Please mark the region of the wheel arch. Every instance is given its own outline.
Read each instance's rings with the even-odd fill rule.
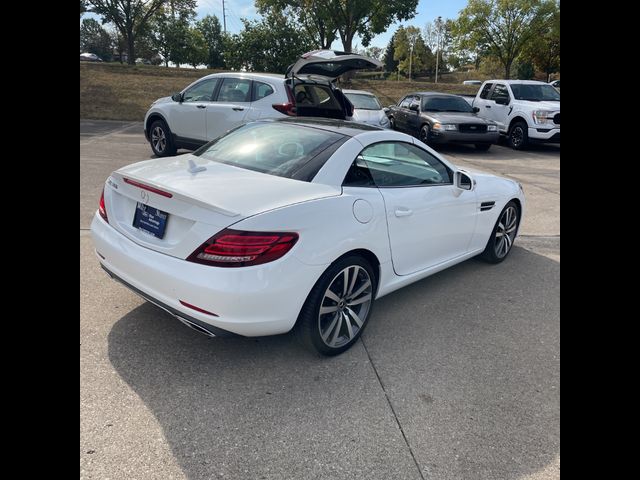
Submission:
[[[146,120],[145,126],[144,128],[148,133],[153,122],[157,120],[161,120],[166,124],[168,128],[170,128],[168,123],[166,119],[163,115],[158,112],[154,112],[150,114]]]
[[[509,131],[513,125],[517,122],[521,122],[520,121],[526,124],[528,129],[528,124],[526,120],[521,114],[517,114],[516,116],[512,118],[510,122],[507,130]]]

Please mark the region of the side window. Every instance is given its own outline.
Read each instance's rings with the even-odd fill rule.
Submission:
[[[253,101],[256,101],[266,97],[274,92],[273,88],[269,85],[265,83],[257,81],[253,81]]]
[[[411,96],[406,96],[401,102],[399,106],[401,108],[408,108],[412,98]]]
[[[486,83],[482,89],[480,96],[480,98],[485,99],[489,98],[488,97],[489,92],[493,84],[491,83]]]
[[[250,96],[251,80],[234,78],[224,78],[216,101],[221,102],[250,102]]]
[[[509,93],[507,88],[506,85],[500,84],[496,84],[496,85],[491,95],[490,99],[495,101],[497,99],[504,99],[509,100]]]
[[[183,99],[184,103],[191,102],[210,101],[212,100],[212,96],[218,83],[219,79],[216,78],[212,79],[205,80],[193,86],[184,92]]]
[[[429,153],[411,144],[403,142],[381,142],[365,148],[355,160],[345,178],[344,186],[353,186],[402,187],[448,184],[452,184],[452,173],[442,162]]]

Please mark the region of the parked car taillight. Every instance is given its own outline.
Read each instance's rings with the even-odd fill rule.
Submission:
[[[294,104],[292,103],[283,103],[281,104],[273,104],[272,107],[281,113],[291,116],[296,116],[296,109]]]
[[[285,85],[285,89],[287,94],[288,101],[287,103],[273,104],[272,103],[272,107],[281,113],[291,116],[296,116],[296,109],[295,100],[291,88],[287,85]]]
[[[103,188],[99,203],[99,213],[102,218],[108,223],[108,218],[105,205],[104,194],[104,186]]]
[[[187,259],[189,261],[209,265],[223,267],[240,267],[264,264],[278,259],[285,255],[295,244],[299,238],[297,233],[283,232],[260,232],[240,231],[229,229],[225,229],[208,240],[192,253]]]

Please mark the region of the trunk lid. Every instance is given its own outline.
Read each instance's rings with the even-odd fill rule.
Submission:
[[[105,200],[110,224],[121,233],[139,244],[162,253],[184,259],[205,241],[219,231],[247,217],[292,204],[341,194],[341,188],[269,175],[211,161],[188,154],[179,156],[145,161],[124,167],[112,173],[105,189]],[[134,226],[134,218],[138,203],[168,214],[163,238],[158,238]],[[196,172],[201,166],[205,169]]]
[[[348,71],[364,69],[372,69],[379,68],[383,66],[382,62],[372,58],[357,54],[343,52],[330,50],[315,50],[304,54],[293,64],[286,69],[285,78],[302,75],[318,75],[332,79],[334,79]]]

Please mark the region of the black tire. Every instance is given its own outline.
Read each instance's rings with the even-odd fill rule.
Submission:
[[[418,131],[418,136],[419,140],[423,142],[424,144],[429,145],[429,140],[430,126],[427,124],[423,124],[425,125],[422,125],[419,132]]]
[[[520,211],[515,201],[509,201],[500,214],[493,229],[484,251],[480,254],[480,258],[489,263],[497,264],[503,261],[508,255],[512,248],[512,246],[518,231],[520,220]],[[503,241],[508,241],[506,251],[503,251],[504,244],[499,238],[503,238],[505,230],[509,231],[507,238]],[[513,220],[505,218],[508,210],[515,216]],[[502,236],[497,234],[502,232]]]
[[[475,148],[479,151],[487,151],[490,149],[491,145],[490,143],[477,143],[476,145],[475,143]]]
[[[507,137],[507,142],[510,147],[517,150],[522,150],[527,147],[529,142],[528,137],[528,128],[527,124],[523,121],[517,121],[512,124],[509,129]]]
[[[295,329],[299,341],[307,347],[323,355],[330,356],[337,355],[349,349],[357,340],[366,326],[371,315],[377,284],[377,277],[370,263],[360,256],[347,256],[337,260],[320,277],[309,294],[300,312]],[[344,289],[344,269],[348,271],[347,283],[352,289],[347,288],[347,295],[336,295],[335,291]],[[339,301],[335,301],[327,295],[331,287],[331,292]],[[331,310],[321,315],[320,307]],[[367,303],[360,301],[370,295],[370,299]],[[349,300],[350,294],[358,293]],[[348,302],[360,302],[357,305]],[[364,291],[357,293],[364,286]],[[367,281],[371,284],[366,287]]]
[[[149,132],[149,140],[152,150],[157,157],[165,157],[175,155],[177,150],[173,142],[173,137],[169,128],[163,120],[155,120],[151,125]]]
[[[391,130],[395,130],[395,122],[394,117],[389,117],[390,127]]]

